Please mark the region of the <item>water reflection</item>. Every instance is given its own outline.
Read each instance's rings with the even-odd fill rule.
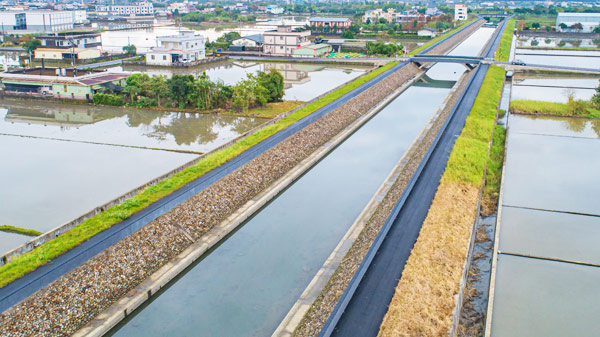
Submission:
[[[588,39],[566,38],[550,37],[542,38],[522,36],[517,39],[517,47],[529,46],[546,47],[558,47],[591,48],[600,48],[600,40],[596,39]]]
[[[226,61],[182,69],[178,68],[157,68],[134,66],[128,66],[113,68],[117,71],[122,71],[134,73],[143,73],[153,76],[161,75],[169,78],[176,74],[200,76],[206,74],[214,81],[222,81],[228,85],[234,85],[249,74],[259,71],[268,71],[272,69],[278,70],[284,77],[284,83],[285,91],[284,100],[293,100],[308,101],[338,86],[359,76],[372,67],[358,66],[340,66],[324,64],[289,63],[271,62],[273,63],[233,60]],[[462,74],[464,66],[459,66]]]
[[[590,100],[595,93],[595,89],[598,85],[600,77],[594,76],[560,75],[556,74],[546,75],[530,75],[520,74],[513,79],[513,87],[512,100],[531,100],[566,103],[571,93],[576,100]]]
[[[79,106],[38,102],[25,106],[20,101],[0,101],[0,116],[5,113],[4,118],[0,120],[0,130],[5,134],[57,139],[141,147],[200,152],[206,152],[263,123],[267,119],[203,114],[87,106],[83,105]]]

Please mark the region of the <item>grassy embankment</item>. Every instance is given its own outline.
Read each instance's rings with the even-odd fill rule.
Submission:
[[[486,170],[485,183],[481,203],[481,212],[484,216],[488,216],[496,212],[497,208],[504,158],[506,135],[506,130],[503,126],[497,125],[495,127],[491,146]]]
[[[408,53],[408,55],[415,55],[432,45],[452,34],[467,25],[476,20],[474,19],[471,20],[466,22],[458,26],[446,33],[432,40],[416,49],[413,50]]]
[[[509,20],[501,38],[495,57],[496,60],[506,62],[509,60],[510,51],[512,42],[514,27],[515,29],[515,20],[512,18]]]
[[[451,154],[445,171],[416,243],[407,262],[388,311],[380,329],[379,336],[447,336],[453,320],[452,315],[455,304],[455,295],[459,292],[459,288],[473,224],[476,218],[477,203],[482,185],[484,172],[489,161],[489,149],[495,127],[496,115],[504,78],[504,69],[492,65],[487,74],[462,132],[456,142]],[[497,147],[493,152],[501,150]]]
[[[16,257],[6,264],[0,267],[0,288],[5,285],[47,263],[52,259],[62,254],[98,233],[127,218],[143,209],[161,198],[166,196],[208,172],[216,168],[267,138],[342,96],[397,64],[397,62],[391,62],[386,65],[362,76],[322,98],[309,104],[274,124],[268,126],[226,148],[207,155],[196,164],[156,184],[145,189],[137,195],[85,221],[71,230],[23,255]]]
[[[545,50],[560,50],[581,51],[600,51],[600,48],[594,48],[574,47],[560,47],[556,46],[556,47],[535,46],[534,46],[521,46],[517,47],[520,49],[524,49]]]
[[[586,101],[574,101],[570,103],[560,103],[529,100],[513,100],[510,104],[510,110],[515,113],[530,114],[551,115],[567,117],[577,117],[600,118],[600,110],[593,107],[591,103]]]
[[[7,225],[0,225],[0,231],[8,232],[25,235],[28,236],[38,236],[42,234],[41,232],[35,230],[23,228]]]

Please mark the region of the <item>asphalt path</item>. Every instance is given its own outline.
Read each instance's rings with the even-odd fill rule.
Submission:
[[[481,64],[476,69],[437,137],[427,153],[400,199],[393,210],[339,301],[319,335],[321,337],[329,336],[362,337],[377,336],[382,321],[387,311],[406,262],[410,254],[434,197],[456,139],[460,135],[488,69],[489,65]],[[504,23],[485,53],[484,57],[492,57],[499,44],[500,39],[508,20],[504,20]]]

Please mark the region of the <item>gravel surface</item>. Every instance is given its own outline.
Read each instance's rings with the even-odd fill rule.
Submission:
[[[337,303],[376,237],[379,231],[389,216],[396,203],[400,198],[405,188],[443,124],[455,104],[468,81],[470,75],[462,78],[458,88],[447,102],[444,108],[433,123],[432,127],[418,144],[414,145],[409,154],[407,164],[403,167],[400,175],[362,231],[348,252],[322,292],[304,317],[295,331],[293,336],[317,336]]]
[[[278,179],[301,161],[415,75],[419,70],[412,64],[401,69],[346,103],[269,150],[131,235],[0,315],[0,328],[3,336],[66,336],[75,332],[123,296],[216,225],[225,220],[228,216]]]

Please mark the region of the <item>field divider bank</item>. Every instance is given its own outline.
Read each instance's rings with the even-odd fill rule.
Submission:
[[[449,93],[425,126],[412,142],[406,151],[398,161],[360,214],[347,231],[336,247],[283,320],[273,334],[272,337],[292,336],[311,307],[327,286],[339,266],[352,248],[354,243],[359,237],[385,199],[390,191],[401,176],[406,175],[410,160],[415,156],[425,140],[429,132],[434,131],[434,125],[441,115],[444,108],[460,86],[461,79]],[[399,89],[393,96],[388,98],[390,102],[404,92],[411,84]]]
[[[254,214],[265,206],[342,143],[392,101],[402,92],[419,79],[424,72],[420,72],[401,86],[401,87],[366,114],[360,117],[328,142],[323,145],[273,184],[236,211],[224,221],[212,229],[171,261],[162,267],[136,288],[101,314],[87,326],[77,332],[74,336],[78,337],[89,336],[101,336],[105,334],[166,285],[205,253],[233,232]]]

